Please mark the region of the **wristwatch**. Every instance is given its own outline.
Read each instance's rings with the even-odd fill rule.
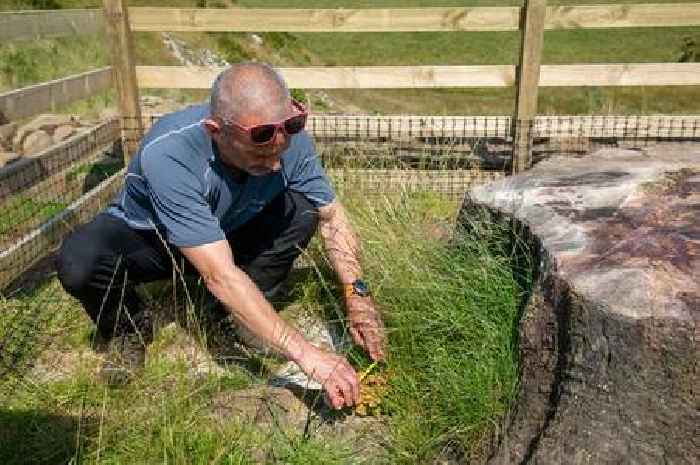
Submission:
[[[346,298],[355,295],[362,297],[366,297],[370,295],[370,291],[368,286],[362,279],[357,279],[351,283],[344,284],[344,294]]]

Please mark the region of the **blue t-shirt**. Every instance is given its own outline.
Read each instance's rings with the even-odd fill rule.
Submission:
[[[107,213],[123,219],[134,229],[159,229],[169,243],[179,247],[197,246],[224,239],[226,234],[250,220],[274,198],[287,189],[301,193],[317,208],[334,201],[335,194],[318,158],[311,137],[304,131],[292,136],[289,147],[281,156],[281,170],[264,176],[247,175],[238,180],[221,161],[213,148],[212,140],[202,122],[210,113],[208,104],[190,107],[162,117],[145,136],[140,148],[129,164],[123,188],[107,209]]]

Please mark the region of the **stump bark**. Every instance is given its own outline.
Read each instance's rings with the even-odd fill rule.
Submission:
[[[521,387],[513,412],[490,464],[700,464],[698,383],[698,320],[700,316],[700,144],[661,144],[640,151],[604,149],[582,158],[558,157],[541,163],[525,173],[475,189],[467,195],[461,213],[465,219],[485,208],[525,228],[531,240],[537,279],[520,322]]]

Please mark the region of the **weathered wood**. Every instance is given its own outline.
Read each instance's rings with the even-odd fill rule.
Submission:
[[[530,133],[531,123],[537,112],[537,103],[540,73],[540,66],[544,36],[544,25],[546,0],[526,0],[521,25],[522,34],[520,55],[516,79],[516,106],[513,130],[514,134],[513,171],[517,173],[527,169],[530,163],[531,134]]]
[[[0,12],[0,43],[52,38],[82,34],[93,34],[100,33],[103,29],[103,18],[101,10],[93,9],[80,9],[76,10],[45,10]]]
[[[664,85],[685,86],[700,85],[700,63],[619,63],[615,64],[584,64],[562,65],[541,65],[540,86],[659,86]]]
[[[126,0],[103,0],[106,30],[110,41],[112,62],[114,73],[114,78],[118,94],[120,112],[122,117],[122,123],[124,142],[124,157],[127,164],[132,154],[136,152],[143,133],[139,95],[139,89],[136,77],[133,42],[126,5]]]
[[[514,83],[514,67],[509,65],[488,65],[486,66],[392,66],[360,67],[330,67],[278,68],[291,88],[323,88],[328,89],[351,88],[424,88],[447,87],[508,87]],[[136,66],[136,72],[140,88],[210,88],[214,79],[224,68],[165,66]]]
[[[132,7],[129,12],[133,31],[276,31],[299,32],[383,32],[414,31],[503,31],[518,30],[519,7],[433,8],[369,9],[269,9],[247,8],[217,9],[199,9]]]
[[[0,113],[4,114],[10,120],[23,118],[47,111],[53,111],[58,107],[82,99],[89,97],[110,88],[112,84],[112,73],[110,67],[99,69],[7,92],[0,95]]]
[[[519,7],[431,8],[359,9],[265,9],[251,8],[211,9],[132,7],[130,11],[132,29],[136,31],[240,31],[333,32],[388,32],[411,31],[510,31],[518,29]],[[661,26],[671,27],[700,25],[700,3],[679,4],[640,4],[618,5],[562,6],[548,7],[546,11],[545,29],[553,29],[645,27]]]
[[[291,88],[319,89],[362,88],[370,89],[393,88],[487,87],[510,87],[515,81],[515,67],[510,65],[486,65],[482,66],[407,66],[278,68]],[[639,86],[672,85],[687,86],[700,84],[700,63],[630,63],[626,64],[596,64],[540,65],[539,86]],[[141,88],[175,88],[206,89],[210,87],[214,79],[224,68],[165,66],[136,66],[136,74]]]
[[[663,4],[640,4],[606,5],[566,6],[549,6],[546,11],[545,28],[549,30],[564,29],[595,28],[656,27],[654,26],[675,27],[700,26],[700,3],[665,3]]]

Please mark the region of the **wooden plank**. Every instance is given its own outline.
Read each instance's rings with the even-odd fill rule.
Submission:
[[[7,92],[0,95],[0,112],[11,120],[23,118],[47,111],[53,111],[58,107],[93,95],[106,90],[112,86],[112,73],[110,67],[99,69]]]
[[[332,67],[278,68],[291,88],[320,89],[365,88],[425,88],[448,87],[508,87],[514,83],[514,65],[492,65],[490,66],[444,66]],[[136,66],[136,73],[140,88],[180,88],[203,89],[209,88],[222,68],[169,66]]]
[[[526,0],[521,25],[522,34],[521,45],[516,81],[516,107],[513,130],[515,137],[512,169],[514,173],[522,172],[529,167],[531,155],[530,149],[531,143],[530,129],[532,120],[537,113],[537,106],[540,72],[540,67],[544,36],[544,27],[546,0]]]
[[[368,9],[264,9],[256,8],[200,9],[133,7],[129,9],[133,31],[275,31],[298,32],[384,32],[415,31],[511,31],[518,29],[519,7],[432,8]]]
[[[105,23],[110,45],[115,84],[117,89],[123,132],[125,165],[129,162],[131,156],[137,151],[139,143],[143,135],[143,126],[141,116],[139,89],[136,76],[133,39],[130,27],[126,0],[103,0]]]
[[[549,30],[566,29],[593,28],[657,27],[675,27],[700,26],[700,3],[666,3],[662,4],[636,4],[614,5],[562,6],[548,6],[546,12],[545,28]]]
[[[401,88],[478,87],[508,87],[514,84],[515,67],[508,65],[486,66],[453,66],[335,67],[279,68],[290,88],[321,89],[338,89],[345,88],[364,89]],[[700,63],[630,63],[626,64],[598,64],[540,65],[539,86],[615,86],[700,85]],[[206,89],[210,87],[214,79],[224,68],[165,66],[136,66],[136,73],[140,88],[179,88]]]
[[[660,86],[664,85],[685,86],[700,85],[700,63],[620,63],[616,64],[584,64],[562,65],[541,65],[540,86]]]
[[[0,12],[0,44],[12,41],[22,41],[44,39],[83,34],[95,34],[101,32],[103,28],[103,22],[102,11],[97,9],[78,9],[74,10],[44,10]]]

